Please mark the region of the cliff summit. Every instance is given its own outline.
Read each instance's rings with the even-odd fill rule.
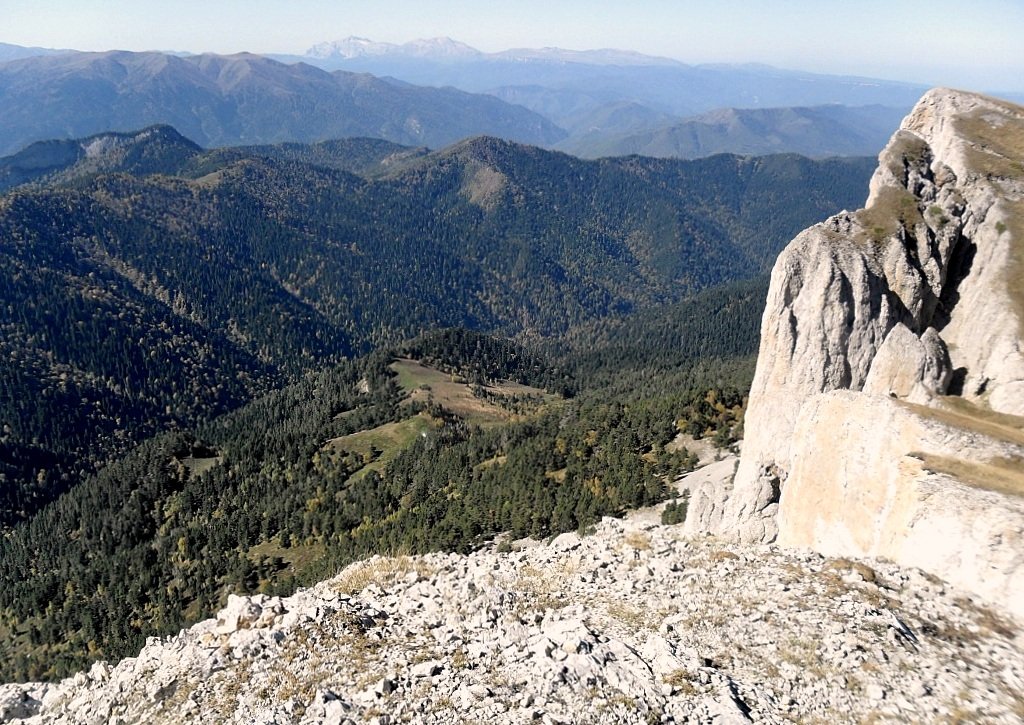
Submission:
[[[697,494],[692,530],[713,530],[746,541],[771,541],[833,553],[884,556],[933,571],[1024,615],[1024,289],[1024,108],[968,92],[935,88],[919,101],[881,154],[864,209],[839,214],[799,234],[781,254],[774,267],[761,329],[761,346],[746,419],[743,454],[731,492]]]

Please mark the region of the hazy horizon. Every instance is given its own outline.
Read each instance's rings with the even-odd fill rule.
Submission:
[[[429,37],[450,37],[487,53],[517,48],[556,47],[573,50],[616,49],[675,59],[685,63],[757,63],[810,72],[858,76],[984,91],[1024,92],[1024,56],[1019,40],[1024,31],[1024,4],[1006,0],[980,0],[965,14],[961,3],[935,0],[922,9],[922,3],[874,0],[852,3],[833,0],[795,0],[784,5],[734,0],[675,2],[655,0],[628,5],[610,0],[547,2],[526,0],[505,6],[462,1],[418,2],[411,0],[354,1],[342,4],[320,0],[298,0],[288,3],[265,0],[227,0],[215,3],[186,0],[172,4],[148,0],[127,3],[110,0],[46,0],[6,9],[0,43],[91,51],[109,50],[281,54],[301,55],[315,44],[356,36],[398,44]],[[955,43],[938,41],[948,37],[955,22]]]

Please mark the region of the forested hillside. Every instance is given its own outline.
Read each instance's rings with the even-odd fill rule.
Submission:
[[[706,287],[755,274],[798,229],[842,207],[852,207],[862,200],[871,163],[866,160],[811,161],[793,155],[748,159],[722,155],[694,162],[632,158],[588,161],[483,137],[432,154],[369,140],[201,152],[168,128],[147,131],[86,140],[90,155],[61,144],[56,164],[42,165],[43,153],[21,154],[46,170],[35,182],[0,196],[0,284],[8,312],[0,326],[4,373],[0,387],[0,525],[21,520],[95,469],[158,431],[193,426],[297,376],[438,327],[458,326],[532,339],[561,335],[589,322],[681,300]]]
[[[731,442],[742,411],[742,393],[749,381],[741,365],[717,370],[714,390],[706,388],[706,370],[675,371],[659,389],[646,384],[630,394],[601,387],[577,377],[570,359],[556,365],[516,344],[454,329],[420,338],[400,348],[341,363],[192,430],[157,436],[66,494],[0,540],[0,679],[56,677],[98,658],[115,659],[135,651],[148,635],[169,632],[213,612],[229,591],[285,591],[329,573],[347,561],[376,551],[468,550],[501,531],[538,537],[585,527],[599,518],[664,498],[666,477],[687,469],[693,459],[664,447],[680,430]],[[654,371],[664,358],[649,345],[631,363]],[[753,337],[742,350],[749,354],[757,344]]]

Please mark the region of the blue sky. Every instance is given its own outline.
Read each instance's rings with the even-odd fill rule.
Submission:
[[[687,62],[761,62],[783,67],[888,78],[982,90],[1024,91],[1024,0],[848,0],[504,0],[333,0],[0,0],[0,42],[91,50],[113,49],[300,53],[314,43],[355,35],[392,43],[444,34],[489,52],[514,47],[558,46],[575,49],[615,47],[671,57]]]

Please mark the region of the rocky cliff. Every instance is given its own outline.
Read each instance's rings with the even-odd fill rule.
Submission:
[[[732,490],[725,496],[697,495],[691,528],[718,531],[746,541],[775,541],[837,553],[881,555],[930,569],[1024,615],[1024,254],[1024,108],[974,94],[937,88],[922,98],[883,151],[864,210],[840,214],[799,234],[780,256],[774,268],[761,329],[761,346],[745,424],[746,441]]]

